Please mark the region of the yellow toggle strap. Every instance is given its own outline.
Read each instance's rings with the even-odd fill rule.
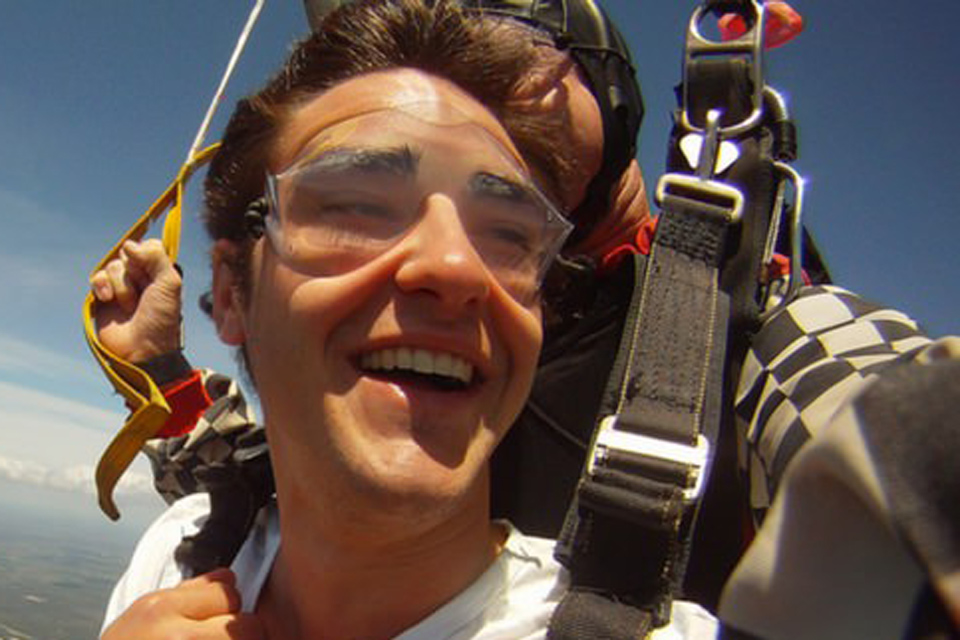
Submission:
[[[86,340],[95,358],[113,387],[125,400],[131,412],[125,423],[102,454],[95,473],[100,508],[113,521],[121,516],[112,497],[115,486],[144,444],[156,435],[166,422],[171,411],[163,395],[148,374],[138,367],[113,353],[102,344],[98,338],[94,312],[97,302],[92,292],[88,292],[83,305],[83,321]],[[168,210],[162,233],[162,243],[167,254],[175,263],[179,252],[182,218],[182,202],[186,184],[195,171],[210,161],[220,145],[214,144],[195,154],[184,163],[173,182],[145,213],[101,260],[92,273],[99,271],[119,256],[123,244],[128,240],[139,240],[143,238],[153,222],[161,217]]]

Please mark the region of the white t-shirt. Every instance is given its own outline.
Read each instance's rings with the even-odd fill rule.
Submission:
[[[397,636],[396,640],[535,640],[545,638],[550,617],[567,588],[569,574],[553,559],[553,540],[525,536],[506,522],[509,532],[503,551],[495,562],[471,585],[419,623]],[[196,533],[209,513],[209,500],[207,494],[195,494],[177,501],[149,528],[138,544],[127,570],[114,589],[105,616],[104,629],[138,598],[153,591],[174,586],[185,578],[174,558],[174,551],[183,537]],[[232,565],[245,612],[253,611],[280,546],[279,519],[275,504],[263,508]],[[717,633],[717,622],[707,611],[693,603],[678,601],[674,603],[671,625],[654,631],[653,640],[673,640],[683,638],[715,638]]]

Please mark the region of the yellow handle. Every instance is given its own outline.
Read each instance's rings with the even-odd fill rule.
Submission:
[[[95,358],[113,387],[126,401],[131,413],[102,455],[96,471],[96,480],[99,504],[104,513],[113,520],[118,519],[120,514],[113,500],[113,489],[146,441],[154,437],[168,419],[171,411],[163,395],[148,374],[138,367],[111,352],[99,341],[94,315],[96,299],[89,291],[83,305],[83,321],[86,340]],[[154,221],[168,211],[163,229],[162,240],[165,251],[172,261],[176,261],[179,252],[182,220],[182,201],[186,184],[195,170],[209,162],[220,145],[214,144],[199,152],[184,164],[173,182],[147,211],[124,235],[96,266],[94,273],[104,268],[106,264],[120,255],[121,248],[126,241],[142,239]]]

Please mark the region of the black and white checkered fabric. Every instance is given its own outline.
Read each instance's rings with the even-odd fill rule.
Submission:
[[[724,588],[719,611],[723,623],[737,628],[736,638],[957,638],[960,627],[956,614],[960,609],[960,480],[955,454],[960,448],[960,338],[947,337],[923,346],[912,358],[894,357],[882,372],[874,367],[854,394],[838,404],[827,425],[823,423],[786,469],[762,526]]]
[[[805,443],[818,436],[838,411],[881,371],[895,362],[912,357],[930,342],[912,319],[900,312],[871,303],[850,292],[835,286],[804,287],[797,298],[764,324],[753,341],[742,368],[735,401],[741,465],[749,481],[751,505],[756,522],[762,520],[788,463]]]
[[[237,382],[226,376],[208,370],[202,372],[203,386],[213,403],[205,412],[197,424],[188,434],[171,438],[150,440],[143,449],[153,468],[155,488],[167,503],[172,503],[183,496],[207,490],[204,479],[210,470],[243,463],[244,453],[255,448],[265,450],[265,438],[263,426],[257,424],[255,413],[248,404]]]

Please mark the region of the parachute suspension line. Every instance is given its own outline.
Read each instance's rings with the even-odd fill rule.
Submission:
[[[223,76],[188,152],[185,163],[189,164],[199,150],[205,138],[214,115],[224,94],[235,67],[246,45],[248,39],[261,13],[266,0],[256,0],[245,25],[241,32]]]

